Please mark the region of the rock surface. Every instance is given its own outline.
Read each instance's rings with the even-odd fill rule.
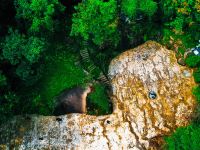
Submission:
[[[30,149],[49,149],[54,150],[61,149],[66,150],[70,149],[81,150],[105,150],[109,149],[113,150],[130,149],[134,150],[153,149],[160,149],[163,142],[162,137],[171,133],[178,127],[185,126],[189,123],[191,115],[195,106],[195,100],[192,94],[192,88],[195,84],[192,74],[192,70],[178,64],[174,53],[155,42],[150,41],[134,49],[129,50],[116,57],[111,63],[109,69],[109,75],[112,87],[112,99],[114,107],[114,111],[111,115],[101,116],[91,116],[83,114],[70,114],[57,117],[53,116],[18,116],[7,123],[0,128],[0,149],[12,149],[12,148],[29,150]],[[156,96],[149,99],[149,92],[153,91]]]

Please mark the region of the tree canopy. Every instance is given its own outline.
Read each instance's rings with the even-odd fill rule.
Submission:
[[[117,21],[118,23],[117,16],[117,3],[115,0],[111,0],[107,2],[103,2],[102,0],[88,0],[78,4],[79,5],[75,7],[76,11],[77,12],[73,14],[72,22],[73,22],[71,31],[71,35],[80,36],[85,40],[89,40],[90,39],[97,45],[102,45],[105,43],[109,43],[115,45],[118,43],[119,39],[119,34],[117,30]]]
[[[56,23],[57,23],[56,15],[64,11],[65,8],[62,6],[58,0],[16,0],[15,3],[16,10],[17,12],[16,17],[19,19],[24,19],[26,22],[26,27],[28,24],[29,31],[32,32],[39,32],[44,30],[53,31],[54,31]]]

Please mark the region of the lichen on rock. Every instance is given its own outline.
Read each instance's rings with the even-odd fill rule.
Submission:
[[[192,88],[195,84],[192,74],[192,70],[183,66],[178,65],[174,52],[169,50],[155,42],[149,41],[142,45],[130,50],[126,51],[113,59],[109,67],[109,75],[112,87],[112,99],[114,108],[112,115],[100,116],[92,116],[84,114],[70,114],[57,117],[55,116],[32,116],[28,119],[22,116],[18,117],[0,127],[0,147],[7,148],[13,147],[21,149],[71,149],[104,150],[109,149],[113,150],[120,149],[131,149],[135,150],[150,149],[159,149],[163,143],[162,137],[170,134],[178,127],[188,125],[195,106],[195,100],[192,94]],[[152,90],[157,96],[150,99],[149,94]]]

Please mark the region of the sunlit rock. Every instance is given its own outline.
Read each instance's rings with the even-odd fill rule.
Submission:
[[[53,116],[30,116],[26,117],[20,116],[16,117],[4,125],[0,129],[0,149],[18,148],[19,149],[54,149],[101,150],[105,150],[109,149],[113,150],[130,149],[134,150],[151,149],[149,148],[159,149],[163,142],[162,137],[170,134],[178,127],[188,125],[195,105],[195,100],[192,94],[192,88],[195,84],[192,74],[192,70],[183,66],[178,65],[176,58],[174,53],[155,42],[150,41],[134,49],[128,50],[117,57],[113,59],[109,67],[109,75],[112,87],[112,92],[113,96],[111,98],[113,102],[114,110],[111,115],[101,116],[91,116],[83,114],[70,114],[57,117]]]

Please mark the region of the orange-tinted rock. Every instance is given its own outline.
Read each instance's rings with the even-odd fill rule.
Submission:
[[[170,133],[178,127],[187,125],[188,124],[195,105],[195,100],[192,94],[192,89],[195,85],[191,69],[178,65],[176,58],[174,53],[155,42],[150,41],[134,49],[124,52],[112,61],[110,66],[109,73],[113,90],[113,94],[116,100],[114,112],[122,111],[126,112],[127,118],[130,118],[133,129],[141,144],[143,142],[146,148],[152,143],[148,143],[149,139],[157,137],[161,137]],[[156,98],[152,100],[149,96],[150,91],[156,92]]]

